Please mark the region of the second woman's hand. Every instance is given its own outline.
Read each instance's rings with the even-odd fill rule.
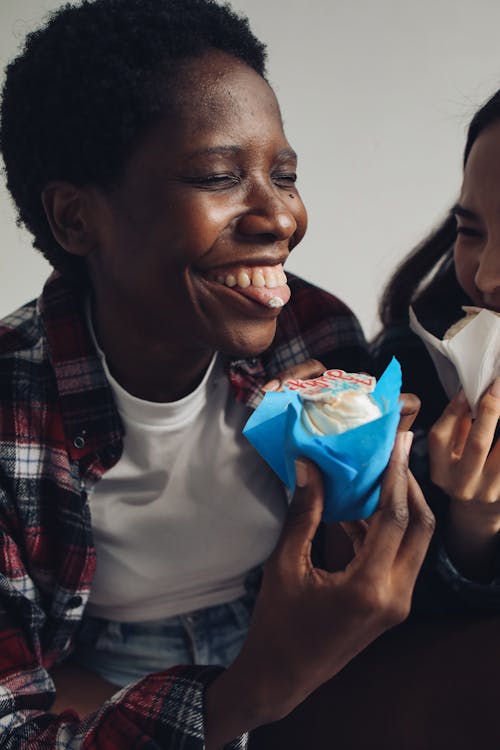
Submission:
[[[319,686],[339,672],[348,662],[384,631],[405,619],[409,611],[413,587],[432,535],[434,520],[419,488],[408,469],[408,438],[399,432],[383,482],[380,502],[361,542],[356,545],[356,554],[345,570],[332,573],[314,567],[310,558],[311,543],[321,518],[323,503],[322,476],[313,464],[301,460],[297,468],[297,487],[280,540],[266,567],[248,636],[239,657],[208,689],[206,697],[206,750],[219,748],[242,732],[285,716]]]
[[[482,580],[490,579],[495,556],[497,535],[500,530],[500,440],[494,441],[500,413],[500,378],[497,378],[479,402],[476,420],[472,421],[469,407],[462,391],[453,399],[429,433],[429,452],[432,481],[449,495],[450,501],[446,544],[451,558],[463,574],[473,579]]]

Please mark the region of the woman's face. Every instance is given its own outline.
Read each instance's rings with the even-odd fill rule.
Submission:
[[[178,351],[215,350],[238,356],[251,356],[268,348],[274,336],[277,316],[290,295],[281,268],[293,247],[301,240],[306,228],[306,213],[295,184],[296,157],[284,134],[279,108],[271,88],[257,73],[231,56],[215,50],[185,64],[177,78],[172,114],[150,132],[133,153],[119,186],[97,195],[95,217],[97,240],[87,259],[98,306],[119,326],[129,325],[131,335],[142,333],[159,345]]]
[[[461,286],[477,306],[485,307],[500,313],[500,121],[484,129],[472,147],[466,164],[460,198],[455,210],[457,225],[457,237],[454,249],[454,256],[457,277]]]

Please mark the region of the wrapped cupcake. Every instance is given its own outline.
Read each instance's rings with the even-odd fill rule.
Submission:
[[[445,333],[442,340],[423,328],[412,309],[409,310],[410,327],[423,341],[433,361],[444,390],[450,399],[454,396],[459,388],[462,387],[474,417],[476,413],[478,402],[485,391],[495,378],[500,375],[500,315],[488,309],[470,306],[463,306],[464,315],[451,325]]]
[[[245,426],[244,434],[293,493],[295,486],[295,459],[301,456],[309,458],[319,466],[323,473],[325,492],[324,521],[354,520],[368,517],[375,509],[379,499],[381,478],[390,456],[400,416],[401,368],[394,358],[378,381],[369,375],[333,370],[326,371],[319,379],[285,381],[283,392],[268,392]]]
[[[443,336],[443,340],[450,340],[476,318],[476,317],[483,309],[483,308],[472,306],[462,306],[462,308],[464,315],[460,318],[447,329]],[[489,311],[493,315],[500,317],[500,313]]]
[[[358,427],[382,416],[382,410],[371,394],[374,389],[376,381],[373,377],[359,374],[347,373],[341,370],[334,371],[325,371],[322,378],[307,384],[299,390],[299,397],[302,405],[301,422],[304,429],[311,435],[318,435],[339,434],[348,430]],[[286,385],[293,390],[289,380]]]

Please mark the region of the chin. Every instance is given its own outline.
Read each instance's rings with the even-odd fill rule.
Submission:
[[[274,339],[276,331],[276,324],[274,320],[270,325],[266,326],[264,331],[261,324],[258,331],[243,331],[237,336],[233,336],[231,341],[225,341],[218,349],[230,357],[245,358],[245,359],[259,356],[270,347]]]

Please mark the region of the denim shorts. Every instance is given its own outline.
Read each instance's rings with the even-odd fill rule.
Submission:
[[[112,684],[123,687],[151,673],[159,671],[177,664],[198,664],[227,666],[233,662],[241,649],[248,630],[256,594],[256,589],[250,589],[240,598],[227,603],[160,620],[136,623],[122,623],[84,615],[84,619],[78,635],[73,661],[95,672]]]

